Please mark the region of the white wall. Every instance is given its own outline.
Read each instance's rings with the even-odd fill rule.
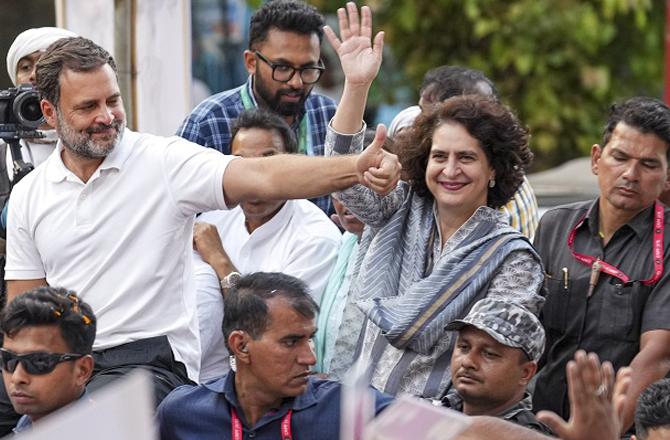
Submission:
[[[189,0],[136,0],[136,18],[135,39],[136,106],[137,126],[139,131],[165,135],[173,135],[191,109],[190,102],[191,57],[190,6]]]
[[[92,40],[113,54],[114,50],[114,0],[56,0],[57,22],[59,27],[63,27]]]
[[[126,108],[132,116],[129,125],[139,131],[162,135],[173,135],[190,110],[191,55],[190,0],[124,0],[133,10],[128,19],[134,17],[134,23],[115,23],[116,19],[126,20],[125,16],[115,13],[115,0],[56,0],[57,24],[92,40],[114,54],[120,69],[130,69],[131,75],[129,90],[124,90]],[[133,53],[130,66],[123,66],[115,49],[115,41],[128,41]],[[114,35],[118,32],[123,32],[128,35]],[[129,41],[132,34],[135,41]]]

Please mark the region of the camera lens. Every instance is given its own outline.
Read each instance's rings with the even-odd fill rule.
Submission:
[[[33,121],[39,121],[42,117],[42,113],[40,107],[39,101],[31,99],[23,103],[20,109],[20,113],[26,120]]]
[[[39,95],[35,91],[29,90],[18,95],[15,100],[13,106],[14,113],[20,124],[30,128],[38,128],[44,121],[44,119],[41,111]]]

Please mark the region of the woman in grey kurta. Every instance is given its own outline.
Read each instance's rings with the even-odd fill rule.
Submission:
[[[450,381],[449,363],[455,335],[444,330],[447,323],[466,314],[473,303],[488,295],[514,300],[537,314],[544,299],[539,295],[543,277],[540,260],[528,241],[508,225],[496,209],[506,203],[522,182],[524,169],[531,160],[527,131],[508,108],[485,97],[465,96],[450,99],[418,118],[415,124],[394,147],[400,156],[405,177],[391,194],[381,197],[359,185],[337,194],[340,200],[367,225],[360,244],[360,268],[350,299],[365,315],[357,345],[358,358],[369,366],[373,386],[392,395],[402,391],[429,398],[440,397]],[[340,15],[343,42],[327,30],[327,35],[339,54],[346,80],[340,104],[330,126],[326,141],[327,155],[348,154],[362,149],[365,126],[362,119],[367,93],[381,62],[381,39],[378,34],[372,46],[368,26],[352,26]],[[384,142],[384,128],[378,128],[376,142]],[[385,177],[367,173],[365,179],[383,181]]]

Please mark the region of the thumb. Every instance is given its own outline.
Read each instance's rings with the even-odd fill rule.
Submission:
[[[556,436],[562,438],[566,437],[567,429],[567,424],[561,417],[554,413],[550,411],[540,411],[536,417],[539,421],[543,423],[553,431]]]
[[[376,128],[375,137],[373,141],[368,148],[373,152],[377,152],[381,150],[386,140],[387,134],[387,130],[384,124],[378,124]]]

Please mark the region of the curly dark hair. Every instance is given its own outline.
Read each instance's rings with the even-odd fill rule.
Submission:
[[[249,30],[249,49],[252,50],[256,49],[258,45],[266,40],[269,30],[275,28],[281,31],[286,31],[306,35],[316,34],[321,43],[323,36],[324,17],[312,6],[308,5],[301,1],[291,0],[271,0],[258,9],[251,18]]]
[[[92,353],[92,348],[96,334],[97,321],[91,307],[83,301],[72,291],[60,287],[44,286],[27,292],[20,295],[7,305],[0,316],[0,328],[3,334],[11,338],[23,328],[33,326],[54,325],[59,327],[63,338],[70,352],[84,355]]]
[[[396,147],[399,154],[405,176],[419,196],[433,198],[425,182],[425,175],[435,130],[444,122],[453,122],[462,125],[472,137],[477,139],[495,173],[496,186],[488,189],[487,205],[492,208],[498,208],[506,204],[521,185],[526,168],[530,165],[533,155],[528,146],[529,136],[527,128],[523,126],[512,111],[506,106],[488,97],[473,95],[465,95],[451,98],[437,105],[432,111],[422,113],[417,119],[407,135],[399,138]]]

